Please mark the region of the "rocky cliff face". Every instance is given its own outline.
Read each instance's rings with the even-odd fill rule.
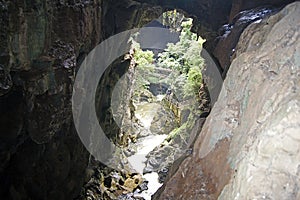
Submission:
[[[86,54],[102,40],[115,33],[143,24],[160,15],[161,9],[155,7],[150,9],[142,4],[133,4],[117,1],[111,2],[98,0],[92,1],[9,1],[1,0],[0,5],[1,24],[0,57],[0,102],[1,106],[0,133],[0,173],[2,182],[0,192],[1,198],[24,199],[30,198],[37,199],[67,199],[76,196],[79,192],[84,180],[86,167],[88,163],[88,154],[78,137],[74,128],[71,110],[71,102],[72,88],[76,71]]]
[[[56,1],[1,1],[1,54],[0,58],[1,66],[1,92],[0,96],[1,106],[1,159],[0,170],[2,182],[0,196],[6,199],[65,199],[76,194],[83,182],[83,176],[87,163],[88,154],[82,145],[73,127],[70,100],[76,65],[82,53],[87,52],[101,39],[101,17],[100,2],[92,2],[88,1],[70,4]]]
[[[244,31],[238,44],[236,54],[225,81],[219,98],[207,120],[194,146],[194,154],[182,163],[175,175],[168,181],[159,199],[271,199],[299,199],[299,148],[300,144],[299,137],[300,98],[299,94],[300,52],[300,46],[298,41],[300,36],[300,3],[296,2],[286,7],[277,14],[271,16],[264,20],[252,24]]]

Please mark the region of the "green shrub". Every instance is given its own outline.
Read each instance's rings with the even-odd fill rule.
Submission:
[[[130,40],[131,44],[131,48],[133,51],[133,60],[136,64],[135,72],[136,76],[135,83],[135,90],[141,91],[144,89],[148,89],[150,83],[148,79],[149,78],[149,74],[154,70],[154,53],[151,51],[145,51],[140,48],[140,44],[135,41],[134,39],[134,35]]]
[[[154,69],[154,54],[153,52],[148,50],[146,51],[145,51],[140,48],[140,44],[132,40],[132,49],[134,49],[134,53],[133,56],[134,60],[136,63],[138,68]]]
[[[192,23],[192,19],[187,19],[181,23],[182,29],[180,33],[179,41],[175,44],[170,43],[165,51],[159,54],[158,59],[158,66],[161,67],[174,69],[182,74],[186,74],[187,79],[187,83],[184,88],[184,96],[189,96],[193,95],[198,92],[198,90],[202,82],[202,76],[201,71],[204,66],[204,59],[200,55],[202,50],[202,46],[205,41],[200,37],[198,38],[196,34],[191,32]]]
[[[184,87],[184,95],[185,97],[197,95],[197,93],[202,83],[202,74],[200,69],[196,67],[194,67],[190,69],[187,76],[187,81]]]

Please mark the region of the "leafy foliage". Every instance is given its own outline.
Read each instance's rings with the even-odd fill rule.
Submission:
[[[182,25],[182,30],[180,36],[180,41],[175,44],[169,43],[167,48],[164,52],[159,54],[158,63],[160,67],[172,68],[179,71],[183,73],[183,72],[187,73],[190,67],[197,67],[201,69],[204,63],[203,59],[200,55],[202,48],[202,44],[206,41],[201,38],[197,38],[196,34],[190,31],[192,24],[192,19],[188,19],[187,21],[181,23],[181,27]]]
[[[202,83],[202,74],[200,70],[194,67],[192,67],[189,71],[187,77],[187,81],[184,87],[184,96],[188,96],[197,95],[197,93]]]
[[[158,67],[171,68],[177,71],[182,74],[186,74],[187,78],[187,82],[184,88],[185,90],[184,94],[187,96],[194,95],[195,92],[197,92],[202,82],[202,76],[201,71],[204,65],[204,61],[200,54],[202,48],[202,44],[206,41],[201,38],[198,38],[196,34],[191,32],[192,23],[192,19],[187,19],[181,23],[182,30],[180,34],[179,41],[175,44],[170,43],[165,51],[159,54],[158,59]]]
[[[132,45],[131,47],[134,52],[133,55],[133,59],[136,64],[136,71],[137,77],[135,85],[136,89],[136,91],[140,89],[146,89],[148,88],[150,83],[147,77],[149,77],[149,73],[151,73],[154,69],[154,55],[152,51],[145,51],[140,48],[140,44],[138,43],[132,38],[131,41]]]
[[[197,92],[200,87],[202,83],[202,76],[201,71],[204,65],[204,61],[200,54],[202,48],[202,44],[206,41],[199,37],[198,38],[197,34],[191,32],[192,22],[193,20],[189,18],[186,18],[175,10],[164,13],[163,18],[163,22],[166,23],[170,27],[178,31],[180,29],[179,41],[175,44],[169,43],[166,50],[159,54],[157,60],[154,59],[154,53],[151,51],[146,51],[142,50],[139,43],[135,42],[134,38],[133,36],[131,40],[132,44],[132,48],[134,51],[133,58],[137,65],[136,72],[138,74],[136,82],[138,87],[142,87],[146,89],[150,83],[150,81],[157,81],[158,78],[153,76],[153,72],[155,67],[155,61],[157,66],[163,68],[171,68],[175,72],[180,74],[185,78],[184,85],[182,88],[184,97],[188,97],[193,95]]]
[[[181,31],[181,24],[185,17],[182,13],[179,12],[178,13],[176,9],[174,10],[168,11],[163,13],[162,20],[163,25],[167,26],[168,27],[173,31]]]
[[[134,60],[136,63],[138,68],[143,69],[147,68],[148,69],[153,69],[154,67],[154,54],[153,52],[148,50],[146,51],[145,51],[140,48],[140,44],[132,40],[132,48],[134,51],[134,55],[133,53]]]

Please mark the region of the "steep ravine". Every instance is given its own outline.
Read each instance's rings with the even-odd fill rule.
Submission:
[[[93,176],[84,186],[79,199],[138,199],[142,197],[148,200],[162,184],[173,162],[189,154],[190,148],[197,134],[194,129],[199,130],[204,119],[201,115],[207,115],[210,108],[208,93],[201,77],[201,69],[205,66],[200,54],[204,40],[191,33],[192,19],[186,19],[181,25],[182,29],[176,43],[177,49],[188,48],[183,44],[191,43],[198,50],[183,54],[180,50],[170,52],[169,48],[161,54],[153,54],[159,50],[142,50],[139,43],[133,42],[132,46],[128,53],[111,65],[108,71],[120,70],[121,68],[129,70],[123,76],[118,78],[119,74],[110,74],[109,77],[116,76],[115,80],[102,79],[98,87],[109,93],[103,93],[96,102],[101,102],[106,98],[110,99],[110,104],[97,103],[100,113],[105,106],[107,113],[104,118],[99,117],[100,123],[106,130],[106,134],[118,145],[124,149],[113,152],[114,155],[118,155],[121,159],[110,159],[117,165],[112,169],[96,162],[88,166]],[[178,53],[178,60],[185,56],[186,61],[179,68],[171,67],[176,61],[162,62],[161,57],[167,57],[171,55]],[[192,83],[188,77],[189,67],[192,71],[197,69]],[[165,37],[166,41],[162,41],[165,47],[169,40]],[[116,124],[112,124],[110,116],[112,116]],[[143,32],[138,35],[142,38]],[[193,62],[199,64],[186,64]],[[194,57],[193,60],[187,56]],[[187,83],[192,85],[188,87]]]
[[[0,0],[0,173],[0,199],[72,199],[78,196],[83,185],[91,176],[88,169],[89,155],[79,139],[73,124],[71,105],[72,88],[76,72],[85,56],[100,42],[117,33],[135,27],[139,27],[158,17],[166,8],[177,7],[194,16],[202,26],[195,27],[195,31],[209,41],[205,45],[211,55],[215,48],[218,29],[224,24],[231,23],[235,15],[242,10],[255,8],[267,4],[278,8],[292,1],[280,0],[246,1],[242,0],[228,1],[219,5],[216,1],[166,1],[165,5],[157,1],[149,1],[151,6],[134,1],[120,0],[80,0],[76,1],[66,0],[42,1]],[[299,122],[299,98],[299,3],[295,3],[282,11],[258,23],[251,24],[243,33],[233,56],[231,50],[223,54],[229,56],[232,62],[219,101],[208,118],[204,127],[193,148],[193,154],[175,169],[170,170],[176,175],[167,178],[167,182],[155,198],[159,199],[218,199],[241,199],[251,198],[262,199],[300,199],[299,192]],[[125,63],[121,71],[107,71],[106,78],[113,74],[120,74],[128,67]],[[103,106],[110,100],[103,98]]]

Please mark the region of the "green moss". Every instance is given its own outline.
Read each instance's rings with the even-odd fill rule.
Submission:
[[[145,51],[141,49],[140,44],[135,41],[134,39],[134,35],[130,40],[131,44],[132,42],[131,49],[134,51],[133,56],[133,60],[136,64],[136,71],[135,69],[136,76],[135,91],[141,91],[145,89],[148,89],[150,82],[149,78],[149,74],[154,71],[154,53],[151,51]]]
[[[169,133],[167,139],[166,137],[166,141],[168,141],[168,142],[172,140],[177,136],[182,134],[182,133],[186,131],[187,126],[187,122],[185,123],[179,127],[174,129]]]
[[[201,70],[195,67],[194,67],[190,69],[187,76],[187,81],[184,87],[184,95],[185,97],[194,96],[196,95],[197,97],[197,93],[202,83],[202,75]]]
[[[189,134],[192,130],[195,125],[198,113],[196,109],[196,107],[192,107],[191,110],[190,114],[187,121],[180,126],[181,127],[176,128],[171,131],[166,139],[166,141],[170,142],[172,140],[177,137],[182,137],[180,138],[185,139],[189,137]]]

